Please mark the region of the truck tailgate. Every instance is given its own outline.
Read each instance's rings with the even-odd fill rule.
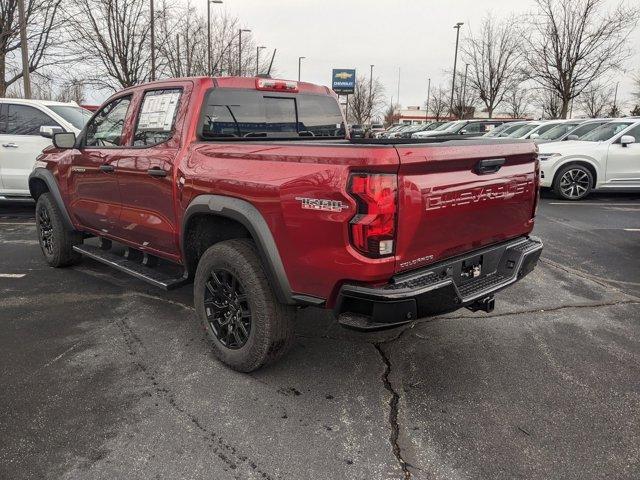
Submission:
[[[400,158],[399,179],[399,210],[396,255],[396,271],[410,270],[495,243],[528,234],[533,229],[533,219],[538,187],[537,160],[537,149],[532,142],[505,143],[496,141],[469,140],[434,144],[400,145],[396,147]]]

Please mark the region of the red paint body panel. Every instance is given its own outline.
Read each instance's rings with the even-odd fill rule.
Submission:
[[[413,269],[493,243],[529,233],[533,226],[533,208],[538,182],[535,172],[536,150],[532,143],[479,145],[472,143],[417,145],[358,145],[343,141],[306,140],[302,141],[199,142],[196,132],[205,93],[211,88],[255,88],[255,78],[201,78],[162,81],[133,87],[112,97],[134,94],[125,127],[126,147],[117,149],[49,150],[43,155],[58,179],[63,199],[76,229],[103,235],[184,265],[180,246],[182,220],[189,203],[199,195],[221,195],[242,199],[252,204],[264,218],[272,234],[293,292],[326,299],[328,307],[332,306],[339,288],[344,282],[377,285],[385,284],[396,272]],[[346,192],[350,173],[363,171],[398,174],[398,210],[395,255],[377,259],[365,257],[350,246],[349,223],[356,211],[356,201]],[[183,88],[172,139],[150,148],[132,147],[132,134],[144,91],[172,87]],[[341,201],[349,207],[341,211],[303,210],[301,198]],[[496,174],[478,175],[473,171],[478,161],[487,158],[506,158],[506,163]],[[298,82],[299,92],[336,96],[328,88]],[[165,178],[150,177],[146,170],[156,166],[169,172]],[[117,172],[108,175],[96,169],[103,163],[113,163]],[[92,169],[90,173],[71,171],[85,164]]]

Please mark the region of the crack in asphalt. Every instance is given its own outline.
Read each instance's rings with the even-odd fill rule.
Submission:
[[[383,385],[387,391],[391,394],[391,398],[389,402],[389,412],[388,419],[391,431],[389,439],[393,452],[403,473],[403,478],[406,480],[410,479],[412,475],[408,467],[412,466],[403,457],[399,442],[400,427],[398,421],[399,403],[400,397],[399,393],[395,390],[390,380],[390,375],[392,366],[391,361],[384,350],[382,345],[392,343],[398,340],[402,335],[413,327],[413,323],[410,326],[404,329],[394,338],[384,342],[373,343],[374,347],[380,356],[385,366],[385,370],[382,376]]]
[[[566,305],[541,309],[540,308],[534,309],[511,311],[504,312],[491,315],[483,315],[434,317],[432,321],[445,320],[476,319],[490,319],[503,317],[513,315],[554,312],[566,309],[574,309],[593,308],[623,305],[640,305],[640,300],[624,300],[620,301],[584,304]]]
[[[622,285],[639,286],[640,283],[618,280],[609,278],[605,278],[562,265],[547,258],[541,258],[539,261],[553,267],[561,270],[565,272],[596,283],[606,288],[621,292],[627,295],[636,297],[635,295],[624,292],[612,284]]]

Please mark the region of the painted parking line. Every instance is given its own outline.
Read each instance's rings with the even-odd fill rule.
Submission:
[[[640,232],[640,228],[624,228],[623,230],[625,231],[632,232]]]
[[[22,278],[26,276],[26,274],[4,274],[0,273],[0,278]]]
[[[12,226],[18,225],[22,225],[35,226],[35,222],[6,222],[0,221],[0,225],[14,225]]]

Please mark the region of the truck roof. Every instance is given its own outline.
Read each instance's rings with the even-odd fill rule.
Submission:
[[[272,80],[280,82],[292,82],[297,84],[298,91],[293,93],[301,93],[318,94],[335,96],[335,93],[327,87],[306,82],[302,82],[291,80],[260,77],[250,76],[252,77],[240,77],[236,76],[226,77],[195,76],[193,77],[169,78],[140,84],[124,89],[117,94],[128,91],[136,90],[141,88],[146,89],[155,86],[161,87],[169,84],[173,84],[186,81],[190,81],[201,86],[205,86],[213,81],[213,85],[218,88],[256,89],[258,80]]]

